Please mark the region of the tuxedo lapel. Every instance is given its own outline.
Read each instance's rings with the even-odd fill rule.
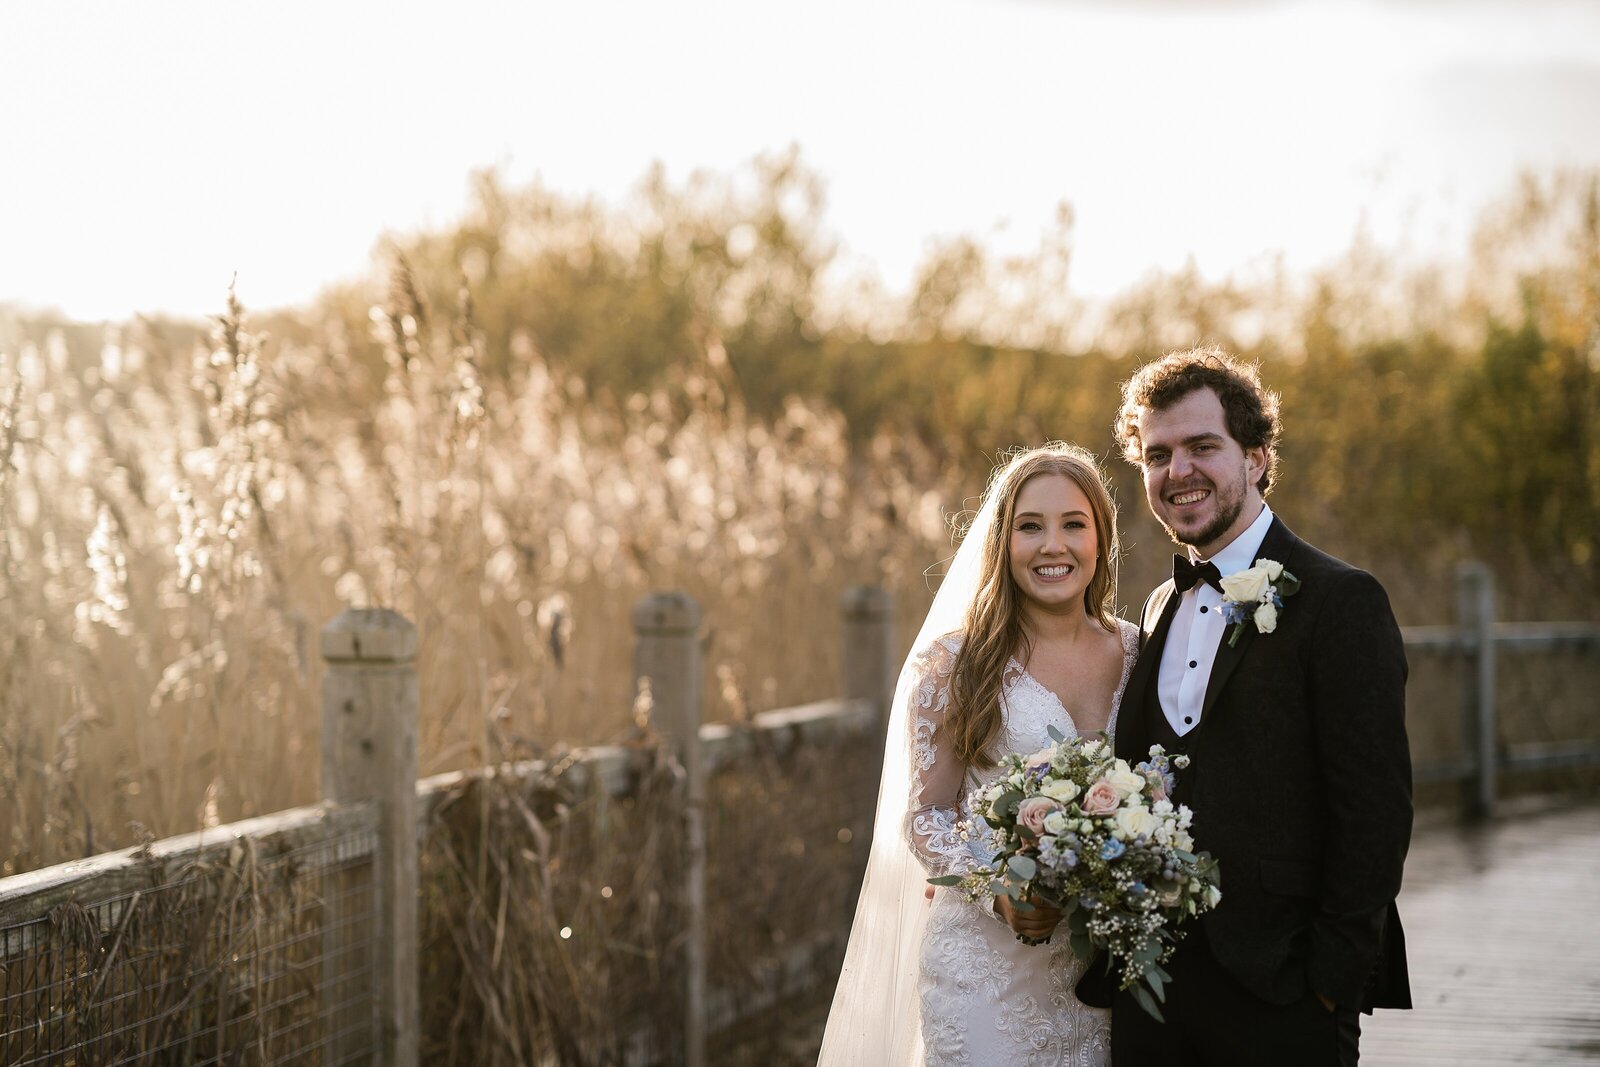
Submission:
[[[1202,705],[1201,724],[1208,722],[1211,711],[1228,680],[1258,635],[1252,622],[1247,621],[1233,644],[1229,644],[1228,635],[1235,629],[1231,625],[1226,628],[1215,658]],[[1257,559],[1272,559],[1284,564],[1292,573],[1291,560],[1295,538],[1281,520],[1275,517],[1256,555]]]
[[[1149,742],[1145,735],[1143,711],[1149,687],[1157,676],[1163,648],[1180,600],[1170,579],[1151,593],[1145,605],[1141,620],[1140,651],[1124,691],[1119,711],[1115,751],[1120,757],[1136,762],[1132,754],[1148,752]]]
[[[1147,686],[1156,675],[1163,648],[1181,599],[1169,579],[1153,593],[1141,623],[1141,643],[1140,652],[1126,690],[1127,696],[1142,705]]]

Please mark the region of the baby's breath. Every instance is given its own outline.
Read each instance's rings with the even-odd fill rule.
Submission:
[[[982,839],[995,850],[994,862],[967,875],[936,878],[934,883],[959,887],[974,902],[991,894],[1048,904],[1062,910],[1074,952],[1087,961],[1097,949],[1110,953],[1119,968],[1120,984],[1157,1018],[1167,975],[1161,968],[1181,936],[1180,921],[1212,908],[1219,898],[1217,865],[1207,854],[1193,852],[1191,809],[1170,801],[1176,782],[1173,767],[1187,765],[1187,759],[1170,760],[1159,745],[1151,747],[1148,760],[1131,767],[1103,739],[1056,739],[1046,750],[1004,759],[1000,777],[977,795],[979,820],[961,826],[963,840]]]

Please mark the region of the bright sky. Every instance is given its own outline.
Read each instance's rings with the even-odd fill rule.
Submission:
[[[1360,225],[1380,242],[1424,254],[1461,248],[1472,216],[1523,167],[1600,166],[1600,4],[1587,0],[811,0],[639,0],[413,3],[383,0],[301,2],[5,0],[0,16],[0,300],[59,308],[79,318],[123,317],[136,310],[215,313],[234,273],[247,306],[304,302],[326,283],[362,273],[382,232],[448,222],[464,207],[469,170],[500,163],[509,177],[619,200],[656,159],[677,182],[698,166],[726,171],[794,141],[828,183],[830,228],[893,289],[903,289],[930,236],[972,233],[1007,251],[1032,247],[1064,199],[1078,217],[1073,283],[1080,295],[1104,295],[1191,257],[1214,277],[1284,254],[1291,268],[1318,264],[1346,248]]]

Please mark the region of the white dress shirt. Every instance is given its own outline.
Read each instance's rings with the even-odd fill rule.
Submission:
[[[1161,709],[1177,735],[1184,736],[1199,724],[1204,698],[1216,655],[1226,627],[1221,607],[1222,593],[1205,582],[1201,582],[1182,594],[1164,646],[1158,672],[1158,691]],[[1249,527],[1210,559],[1224,578],[1252,566],[1274,516],[1265,503],[1260,514]],[[1193,562],[1203,562],[1190,550]]]

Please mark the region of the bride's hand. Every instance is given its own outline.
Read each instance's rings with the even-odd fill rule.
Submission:
[[[1031,911],[1017,911],[1008,897],[996,896],[994,905],[996,913],[1017,933],[1034,940],[1042,940],[1050,935],[1062,919],[1062,911],[1048,904],[1034,903]]]

